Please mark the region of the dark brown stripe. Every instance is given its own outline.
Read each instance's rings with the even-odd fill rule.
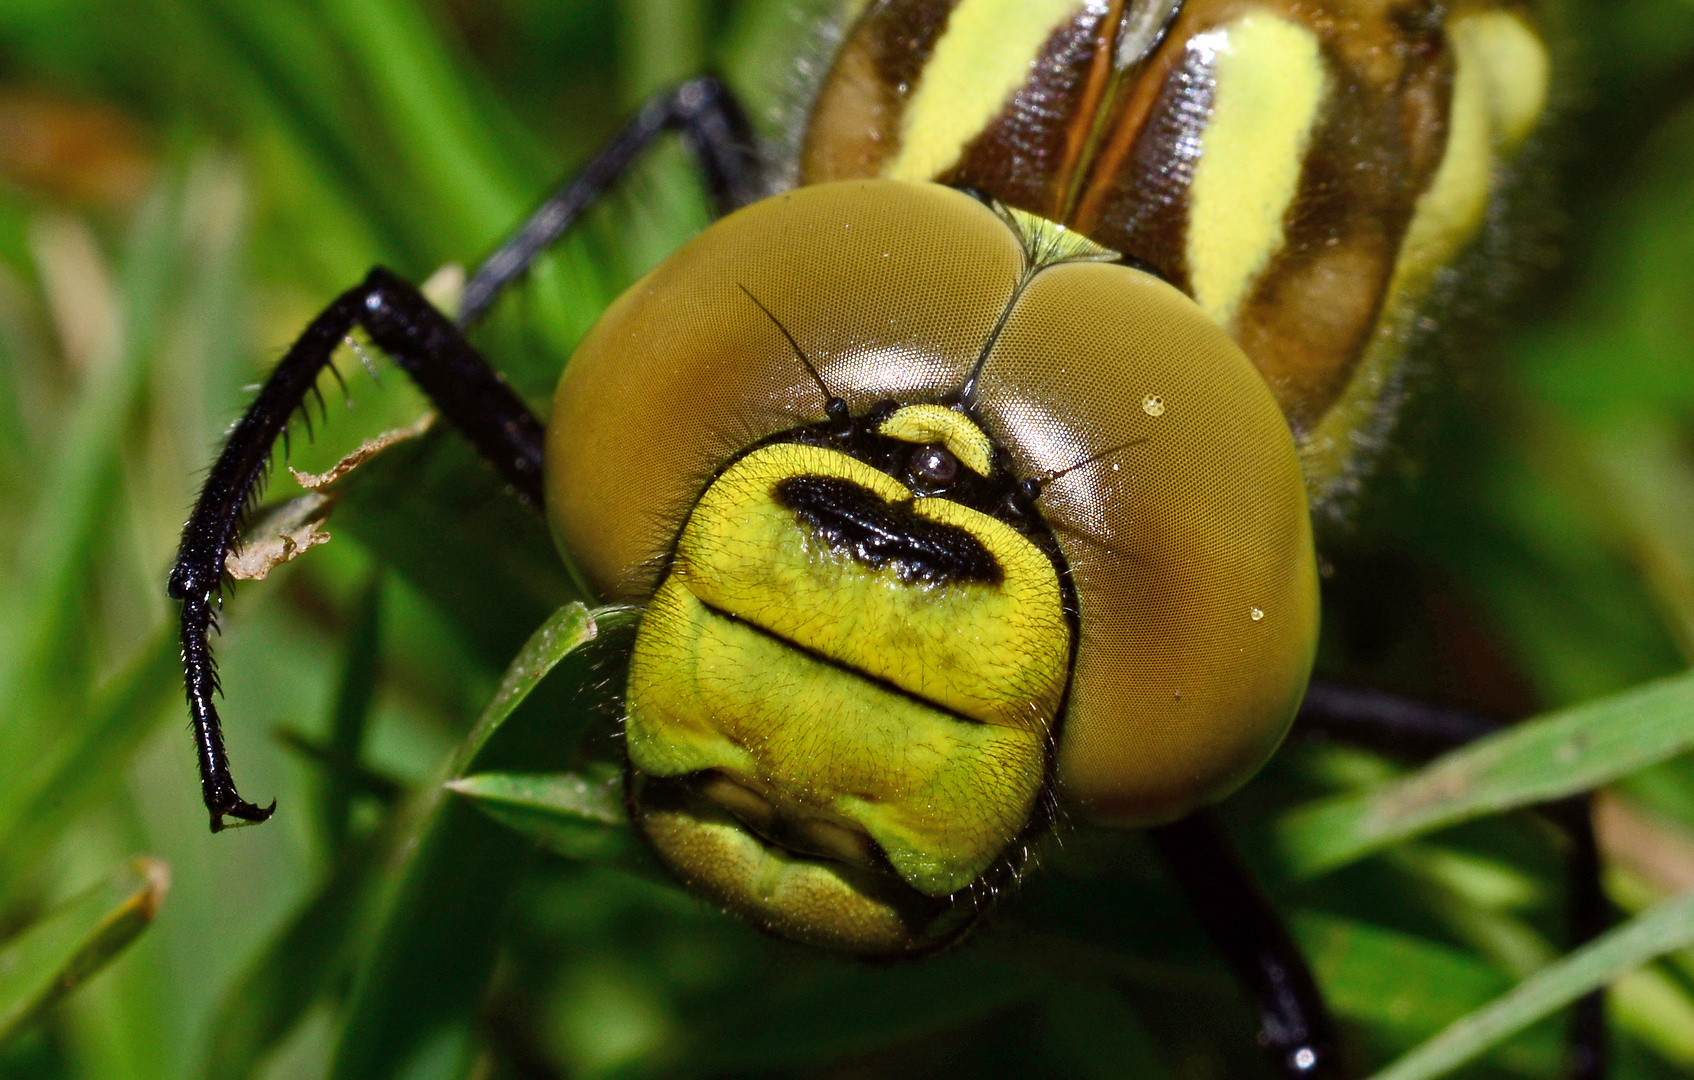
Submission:
[[[1096,241],[1152,267],[1180,288],[1189,289],[1186,238],[1189,215],[1189,191],[1201,148],[1201,138],[1211,115],[1215,93],[1214,60],[1209,55],[1184,43],[1180,60],[1170,69],[1150,114],[1134,138],[1130,152],[1119,168],[1108,154],[1097,163],[1082,204],[1091,220],[1077,225]]]
[[[1123,0],[1105,3],[1097,1],[1086,3],[1074,18],[1051,35],[1038,54],[1031,78],[1015,92],[1005,109],[965,149],[957,166],[937,180],[989,192],[1006,204],[1058,221],[1068,205],[1075,176],[1111,78],[1112,29],[1116,27]]]
[[[1347,52],[1326,41],[1324,53],[1333,80],[1326,112],[1313,134],[1297,194],[1284,218],[1285,245],[1273,258],[1239,312],[1232,332],[1266,379],[1297,432],[1311,429],[1346,388],[1375,331],[1407,227],[1439,164],[1446,138],[1453,63],[1438,19],[1393,27],[1399,65],[1387,83],[1360,67],[1349,66]]]

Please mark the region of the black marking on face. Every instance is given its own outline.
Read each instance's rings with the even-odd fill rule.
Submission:
[[[892,562],[901,581],[909,583],[938,584],[953,582],[1001,583],[1005,571],[981,541],[963,528],[919,516],[910,500],[893,504],[862,486],[837,477],[808,475],[785,478],[772,491],[777,503],[791,510],[831,547],[875,569]]]
[[[726,461],[715,476],[720,476],[742,458],[766,446],[787,443],[825,448],[848,455],[895,479],[921,497],[939,497],[999,520],[1032,542],[1048,556],[1059,574],[1066,617],[1071,622],[1074,642],[1080,613],[1071,572],[1055,537],[1043,519],[1038,505],[1042,480],[1020,481],[1012,458],[1003,447],[995,446],[992,472],[986,478],[967,468],[958,469],[952,483],[937,485],[913,469],[914,443],[879,434],[880,425],[906,405],[937,402],[882,399],[860,414],[853,415],[846,430],[830,419],[778,432],[754,442]],[[670,554],[653,571],[659,578],[668,573]]]

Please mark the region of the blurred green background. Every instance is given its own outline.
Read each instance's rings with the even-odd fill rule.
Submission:
[[[1249,1008],[1138,837],[1069,829],[969,945],[919,965],[860,966],[764,939],[647,874],[638,858],[556,841],[545,851],[471,811],[418,810],[522,643],[573,590],[541,529],[454,440],[438,432],[388,452],[350,485],[329,524],[334,542],[233,593],[220,640],[227,736],[244,795],[281,808],[265,827],[209,835],[185,722],[165,574],[202,469],[255,384],[312,314],[378,262],[421,282],[445,262],[474,263],[652,89],[710,67],[728,75],[774,148],[790,136],[804,85],[828,46],[815,24],[822,5],[762,0],[0,0],[0,1078],[863,1076],[1215,1077],[1264,1074]],[[1516,718],[1622,691],[1694,660],[1694,4],[1686,0],[1584,0],[1557,11],[1558,117],[1534,150],[1518,204],[1492,223],[1449,324],[1416,359],[1403,438],[1345,525],[1326,528],[1323,675]],[[1313,958],[1362,1076],[1539,968],[1564,949],[1562,848],[1542,822],[1523,813],[1473,821],[1307,880],[1278,852],[1277,816],[1312,798],[1386,782],[1404,766],[1336,746],[1299,742],[1223,809]],[[707,220],[681,149],[663,147],[477,331],[477,343],[541,407],[575,338],[618,290]],[[1609,893],[1623,914],[1694,885],[1694,760],[1681,756],[1620,779],[1600,803]],[[1610,1012],[1618,1078],[1694,1075],[1694,957],[1684,951],[1620,979]],[[315,442],[296,424],[292,465],[310,471],[424,411],[419,396],[382,360],[374,383],[349,353]],[[1476,1076],[1559,1076],[1562,1020],[1552,1017],[1466,1067]],[[17,989],[55,932],[58,954],[117,959],[56,1004]],[[614,753],[606,702],[561,705],[589,735],[556,765],[591,771]],[[616,647],[589,651],[571,686],[616,687]],[[527,706],[526,733],[545,732],[554,676]],[[301,494],[280,469],[270,498]]]

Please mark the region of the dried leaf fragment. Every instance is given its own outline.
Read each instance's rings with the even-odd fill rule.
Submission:
[[[328,542],[332,537],[323,527],[335,499],[333,495],[314,491],[270,508],[254,520],[246,531],[241,544],[226,555],[225,566],[231,577],[241,580],[263,580],[274,567],[293,560],[308,549]]]
[[[408,426],[386,432],[366,441],[323,473],[311,474],[289,469],[293,477],[309,493],[263,510],[246,528],[240,544],[226,555],[225,566],[231,577],[240,580],[263,580],[274,567],[293,560],[310,548],[329,542],[331,535],[323,528],[338,496],[328,488],[377,454],[398,443],[422,436],[434,424],[435,414],[430,411]]]
[[[398,443],[419,437],[428,431],[437,418],[435,412],[427,412],[410,425],[385,432],[364,442],[329,469],[318,474],[304,473],[290,468],[290,472],[296,482],[310,491],[321,492],[382,451]]]

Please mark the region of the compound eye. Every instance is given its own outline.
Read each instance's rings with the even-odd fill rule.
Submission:
[[[923,445],[914,450],[910,459],[910,468],[914,476],[937,486],[944,486],[952,483],[958,476],[960,464],[957,458],[945,448],[934,445]]]

